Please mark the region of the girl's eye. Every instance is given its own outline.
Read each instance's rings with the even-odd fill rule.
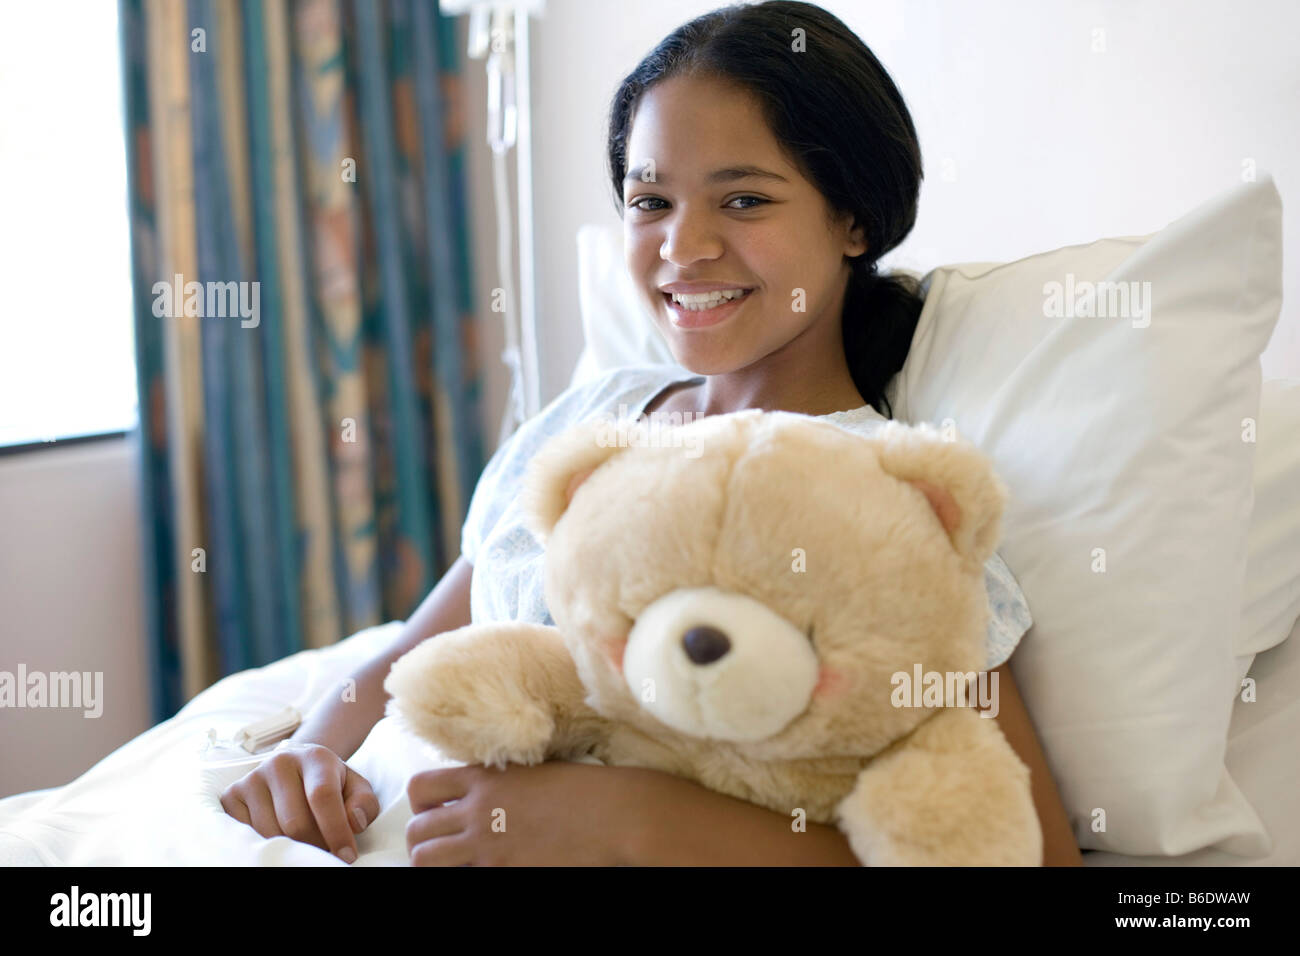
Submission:
[[[641,196],[627,203],[627,207],[650,211],[659,211],[667,205],[648,207],[642,204],[647,201],[664,204],[664,200],[651,196]],[[750,200],[752,204],[736,207],[732,207],[744,210],[752,209],[770,201],[756,196],[740,196],[730,201],[734,203],[744,200]]]
[[[648,200],[652,202],[658,202],[662,203],[664,201],[656,197],[651,196],[647,197],[643,196],[633,200],[627,204],[629,208],[641,209],[647,211],[658,211],[661,207],[655,207],[648,209],[641,204],[644,200]]]

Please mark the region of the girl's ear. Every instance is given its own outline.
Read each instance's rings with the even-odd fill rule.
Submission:
[[[623,449],[617,440],[618,432],[613,423],[597,418],[571,427],[548,440],[529,462],[522,484],[521,501],[524,523],[543,546],[581,484],[602,464]]]
[[[840,221],[847,226],[845,237],[844,255],[849,258],[855,258],[865,254],[869,248],[869,244],[866,238],[865,227],[859,224],[856,216],[846,213]]]
[[[874,436],[879,445],[878,461],[886,473],[913,485],[926,499],[953,546],[970,570],[978,570],[991,556],[1001,538],[1001,521],[1008,493],[988,458],[966,439],[946,441],[937,429],[927,423],[908,426],[891,420]]]

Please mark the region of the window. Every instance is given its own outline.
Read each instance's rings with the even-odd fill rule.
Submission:
[[[132,429],[137,420],[129,230],[121,72],[116,3],[103,0],[6,5],[0,49],[0,447]]]

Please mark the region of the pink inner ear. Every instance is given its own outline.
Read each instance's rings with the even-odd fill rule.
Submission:
[[[945,489],[930,482],[919,479],[910,479],[911,483],[925,495],[939,520],[949,535],[953,534],[961,522],[961,510],[952,495]]]
[[[817,683],[814,688],[813,696],[828,696],[836,694],[844,687],[845,681],[843,675],[839,672],[823,665],[819,670]]]
[[[595,468],[590,468],[575,473],[570,479],[565,491],[566,506],[571,503],[572,499],[578,488],[593,472]]]
[[[614,667],[621,675],[623,671],[623,660],[628,640],[625,636],[621,638],[611,638],[606,641],[604,647],[604,651]]]

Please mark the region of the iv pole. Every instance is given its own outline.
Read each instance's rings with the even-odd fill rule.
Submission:
[[[542,15],[545,0],[442,0],[441,9],[444,14],[469,13],[468,57],[487,60],[487,138],[493,152],[493,186],[497,228],[497,261],[506,338],[502,359],[510,371],[511,386],[497,444],[504,442],[518,425],[540,410],[540,378],[536,329],[536,300],[531,149],[532,141],[530,101],[529,14]],[[507,156],[512,147],[516,147],[516,176],[519,198],[519,306],[515,300],[512,217],[509,198]]]

